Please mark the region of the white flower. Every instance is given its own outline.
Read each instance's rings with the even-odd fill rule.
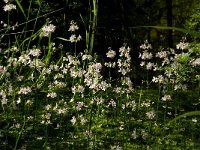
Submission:
[[[79,112],[81,110],[84,105],[84,103],[82,102],[77,102],[77,104],[76,108]]]
[[[97,63],[93,65],[95,65],[95,69],[97,72],[101,72],[100,71],[102,67],[101,63]]]
[[[31,92],[32,91],[30,87],[26,86],[28,87],[20,87],[20,91],[19,89],[18,94],[24,94],[25,95]]]
[[[80,34],[77,38],[77,41],[80,41],[82,38]]]
[[[164,77],[161,75],[160,75],[157,77],[154,76],[152,80],[152,82],[157,83],[164,83]]]
[[[137,138],[136,131],[136,129],[135,129],[132,134],[132,138],[135,139]]]
[[[183,42],[181,42],[175,46],[177,47],[175,48],[183,50],[185,49],[188,49],[189,47],[189,43],[185,42],[187,43]]]
[[[57,113],[60,114],[64,114],[68,111],[67,110],[66,108],[61,109],[61,108],[57,110]]]
[[[61,78],[59,79],[64,79],[64,75],[60,73],[56,73],[58,74],[56,74],[55,73],[54,80]]]
[[[72,20],[70,23],[71,24],[69,30],[67,30],[73,32],[79,29],[78,25],[76,24],[77,23]]]
[[[8,95],[12,95],[14,92],[12,85],[9,85],[8,90]]]
[[[141,107],[146,107],[147,108],[151,106],[151,105],[150,101],[146,102],[142,102],[141,104]]]
[[[16,11],[16,5],[12,4],[6,4],[3,8],[4,11],[10,11],[15,9]]]
[[[0,66],[0,75],[3,74],[5,74],[7,70],[6,67],[2,66]]]
[[[30,56],[26,54],[23,54],[19,57],[18,62],[25,64],[23,65],[27,65],[30,64],[31,60]]]
[[[124,46],[119,49],[120,55],[118,56],[122,57],[126,57],[128,62],[129,60],[130,62],[131,58],[129,54],[131,49],[129,48],[131,47],[127,47],[127,48]]]
[[[2,105],[7,105],[8,99],[4,98],[1,100]]]
[[[187,86],[184,84],[179,84],[181,83],[177,84],[174,86],[174,90],[179,90],[179,89],[184,91],[187,90]]]
[[[124,130],[124,124],[122,123],[119,128],[120,130]]]
[[[70,120],[73,125],[75,125],[76,121],[76,117],[74,115],[71,120]]]
[[[194,119],[193,117],[192,122],[197,123],[197,119],[195,117]]]
[[[20,123],[17,123],[13,125],[13,127],[18,128],[20,128],[21,124],[20,126]]]
[[[83,125],[88,121],[82,116],[84,115],[80,115],[80,117],[81,123],[80,121],[81,125]]]
[[[35,57],[39,56],[41,52],[41,50],[39,49],[31,49],[29,53],[29,55],[31,55]]]
[[[140,64],[141,67],[145,65],[145,62],[143,60]]]
[[[129,72],[131,71],[130,66],[130,60],[126,59],[127,60],[118,59],[117,63],[119,68],[118,71],[119,72],[121,72],[121,74],[125,75]]]
[[[102,97],[98,98],[100,97],[97,97],[93,98],[93,101],[91,101],[92,105],[95,101],[96,105],[99,105],[103,103],[104,99]]]
[[[76,42],[76,35],[74,34],[73,33],[70,37],[69,41],[72,43]]]
[[[168,101],[172,100],[170,95],[165,95],[160,99],[163,101]]]
[[[146,115],[148,119],[153,119],[155,116],[155,112],[153,111],[149,111],[151,112],[147,112]]]
[[[98,88],[104,91],[109,87],[111,87],[111,85],[106,83],[105,81],[101,81],[98,85]]]
[[[147,66],[146,64],[146,69],[149,70],[151,70],[154,65],[154,63],[148,62]]]
[[[156,55],[156,57],[161,58],[166,58],[168,54],[168,52],[166,51],[160,51],[162,52],[157,52]]]
[[[78,70],[75,66],[71,68],[70,69],[70,76],[74,78],[80,77],[81,78],[84,74],[85,72],[86,71],[81,68],[78,68]]]
[[[35,69],[40,70],[44,67],[44,63],[40,60],[42,59],[36,59],[33,61],[31,61],[29,66],[32,68],[37,68]],[[46,69],[46,73],[49,74],[47,72],[50,70]]]
[[[148,133],[143,129],[142,128],[141,134],[143,139],[146,140],[148,136]]]
[[[50,110],[51,109],[51,105],[49,104],[45,106],[45,110]]]
[[[77,38],[75,34],[72,34],[70,37],[69,41],[72,43],[75,43],[81,40],[83,38],[79,35]]]
[[[196,66],[200,66],[200,58],[198,58],[192,62],[192,65]]]
[[[141,45],[140,48],[145,50],[146,49],[152,49],[151,43],[150,45],[147,40],[144,42],[145,43]]]
[[[49,93],[48,92],[47,97],[49,97],[53,98],[57,97],[57,93],[53,92]]]
[[[111,149],[112,150],[123,150],[121,149],[123,148],[118,145],[114,145],[116,146],[112,146]]]
[[[76,86],[78,85],[72,87],[72,93],[74,94],[79,93],[83,93],[84,91],[84,87],[81,85]]]
[[[110,101],[108,105],[109,107],[110,105],[115,108],[116,107],[116,103],[113,99],[111,100]]]
[[[49,120],[51,116],[51,113],[46,113],[45,116],[45,118]]]
[[[107,61],[104,65],[107,67],[111,68],[115,68],[116,64],[116,62],[108,62],[107,64]]]
[[[144,60],[148,59],[152,59],[153,56],[151,52],[150,54],[146,49],[144,52],[143,50],[143,54],[139,54],[139,58],[143,59]]]
[[[37,140],[42,140],[44,138],[42,137],[37,137]]]
[[[6,99],[6,94],[2,89],[0,92],[0,97],[1,95],[2,99]]]
[[[26,105],[30,106],[31,105],[34,103],[30,100],[27,100],[25,104]]]
[[[17,104],[21,103],[21,99],[20,96],[16,102],[17,102]]]
[[[123,92],[121,87],[116,87],[116,89],[115,87],[113,91],[116,93],[118,93]]]
[[[170,62],[171,61],[167,58],[163,58],[165,59],[162,61],[162,66],[166,65],[164,64],[169,64]]]
[[[92,60],[92,56],[90,55],[83,55],[82,58],[82,60],[90,60],[88,61]]]
[[[114,58],[116,56],[116,52],[110,49],[106,54],[107,57],[110,58]]]
[[[8,0],[2,0],[6,3],[8,3],[10,1]]]
[[[52,33],[55,31],[56,28],[57,27],[52,24],[48,24],[50,25],[44,25],[46,26],[42,27],[42,33],[39,35],[42,36],[47,37]]]
[[[3,27],[7,27],[8,26],[5,22],[3,25]]]

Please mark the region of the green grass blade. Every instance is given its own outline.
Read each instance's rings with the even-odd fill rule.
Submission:
[[[40,6],[42,2],[39,1],[41,0],[36,0],[36,3]]]
[[[86,32],[85,34],[86,46],[87,51],[89,47],[89,33],[87,27],[87,26],[82,15],[80,13],[80,17],[84,25],[85,30]],[[89,28],[90,28],[90,27],[89,26]]]
[[[43,18],[57,12],[64,10],[64,6],[63,8],[58,9],[45,14],[32,19],[17,25],[17,27],[19,27],[31,22],[35,21],[35,20]],[[4,32],[9,29],[11,29],[15,26],[11,26],[11,27],[0,29],[0,32]]]
[[[20,2],[18,1],[20,0],[15,0],[15,1],[23,14],[26,20],[26,15],[24,10]]]
[[[199,115],[200,117],[200,111],[193,111],[191,112],[185,113],[173,119],[165,125],[165,126],[170,124],[174,122],[179,119],[184,118],[182,117],[195,116]]]
[[[87,30],[87,26],[82,15],[80,13],[80,17],[83,23],[85,30]]]
[[[61,37],[57,37],[56,39],[58,39],[69,42],[69,40]]]

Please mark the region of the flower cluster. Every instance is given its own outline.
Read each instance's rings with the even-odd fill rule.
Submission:
[[[107,57],[110,58],[114,58],[116,56],[116,52],[112,50],[109,48],[109,50],[106,54]]]
[[[180,43],[176,45],[177,51],[173,50],[175,49],[163,50],[163,49],[155,54],[155,58],[158,58],[154,60],[152,58],[154,57],[153,54],[147,51],[153,47],[149,45],[147,41],[146,40],[144,44],[139,47],[143,50],[144,50],[143,53],[140,53],[139,58],[141,58],[142,59],[141,66],[146,68],[146,70],[151,70],[160,72],[163,73],[156,76],[153,76],[152,83],[157,83],[165,85],[169,84],[173,85],[174,90],[186,90],[188,86],[184,83],[189,81],[189,83],[191,79],[189,75],[190,74],[192,75],[197,74],[197,67],[199,64],[198,53],[194,53],[192,49],[189,44],[190,43],[184,42],[180,42]],[[194,79],[192,79],[196,81],[198,80]],[[182,50],[181,52],[179,51]],[[154,62],[151,61],[156,61]]]
[[[131,71],[131,67],[130,69],[131,65],[129,64],[131,64],[130,49],[130,47],[122,46],[124,47],[122,47],[119,49],[120,55],[119,54],[120,58],[117,62],[119,70],[117,71],[119,72],[123,75],[125,75]]]
[[[156,68],[156,64],[155,66],[154,63],[150,62],[147,61],[150,60],[153,58],[153,54],[150,52],[148,51],[152,49],[151,43],[150,45],[146,39],[145,43],[140,46],[140,48],[144,51],[141,53],[139,53],[139,58],[143,59],[142,60],[140,64],[140,66],[145,66],[146,64],[146,69],[149,70],[153,70],[151,69]]]
[[[68,31],[73,32],[74,32],[79,29],[79,28],[76,22],[75,23],[73,19],[70,23],[70,26]]]
[[[165,95],[160,99],[163,101],[168,101],[172,100],[170,95]]]
[[[111,86],[111,85],[102,80],[102,76],[100,72],[101,72],[102,67],[101,63],[92,63],[90,64],[89,64],[88,68],[85,74],[84,75],[84,82],[89,88],[93,90],[94,93],[100,90],[101,90],[105,91],[107,88]]]
[[[75,43],[79,42],[82,38],[81,35],[78,35],[78,36],[75,34],[75,31],[79,29],[78,25],[77,24],[77,23],[72,20],[70,23],[70,26],[68,31],[73,32],[74,32],[70,37],[69,40],[71,43]]]
[[[40,34],[41,37],[49,37],[54,31],[55,33],[56,26],[55,26],[52,24],[48,24],[42,27],[42,32]]]
[[[19,89],[18,94],[24,94],[25,95],[32,92],[31,88],[27,86],[28,87],[20,87],[20,91]]]
[[[177,47],[175,48],[179,49],[184,50],[189,48],[189,43],[187,42],[181,42],[175,46]]]
[[[9,11],[7,12],[14,10],[16,10],[16,5],[10,3],[9,0],[5,0],[3,1],[7,4],[4,6],[3,5],[3,10],[5,11]]]
[[[31,49],[29,53],[29,55],[31,55],[35,57],[36,57],[40,56],[41,52],[41,50],[36,48],[35,49]]]

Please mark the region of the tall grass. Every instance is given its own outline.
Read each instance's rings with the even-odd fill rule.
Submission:
[[[42,7],[42,1],[37,1],[38,7],[38,12],[34,21],[33,29],[29,36],[25,32],[30,21],[30,14],[33,1],[30,1],[28,11],[25,10],[18,0],[16,0],[17,9],[21,11],[26,21],[22,30],[23,36],[18,36],[14,39],[10,37],[8,48],[2,48],[0,62],[0,95],[1,99],[0,116],[0,149],[110,149],[192,149],[198,149],[199,145],[199,83],[199,53],[185,41],[181,41],[174,50],[159,51],[154,54],[151,52],[152,46],[147,40],[141,46],[141,53],[139,57],[141,60],[141,66],[144,72],[148,72],[139,86],[134,85],[131,77],[132,73],[131,48],[125,45],[117,50],[108,49],[106,55],[108,62],[103,62],[101,57],[93,54],[93,47],[95,39],[95,29],[97,25],[98,1],[96,0],[90,1],[90,22],[86,30],[86,50],[78,54],[76,50],[76,46],[82,38],[78,34],[79,25],[74,21],[70,21],[69,28],[70,37],[58,37],[56,38],[71,43],[75,44],[74,53],[65,51],[68,48],[61,46],[57,47],[58,44],[53,42],[52,37],[54,33],[59,26],[55,27],[52,20],[45,23],[40,29],[36,30],[37,22],[40,17],[40,10]],[[6,32],[11,29],[12,25],[10,24],[0,31]],[[16,11],[14,6],[8,13],[10,15]],[[56,53],[62,54],[57,58],[54,57]],[[32,46],[32,41],[36,41],[37,45]],[[42,40],[47,41],[43,46]],[[11,2],[4,4],[7,5],[11,4]]]

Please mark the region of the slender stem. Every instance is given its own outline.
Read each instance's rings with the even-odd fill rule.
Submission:
[[[146,80],[147,84],[147,88],[149,88],[149,70],[147,70],[147,82]]]
[[[51,58],[52,52],[52,47],[51,38],[51,34],[48,39],[48,53],[46,57],[46,61],[45,59],[46,63],[46,67],[48,65]]]
[[[37,91],[37,87],[36,74],[36,58],[35,61],[35,71],[34,69],[35,76],[34,81],[35,79],[35,93],[34,98],[35,102],[34,105],[35,103],[34,110],[35,108],[34,113],[34,125],[36,124],[37,116],[37,98],[38,94]],[[34,128],[35,126],[33,126],[33,130]]]
[[[140,110],[141,102],[141,98],[143,93],[142,86],[141,87],[139,95],[138,108],[138,112]]]
[[[18,149],[17,148],[18,143],[22,133],[24,129],[25,123],[25,114],[24,117],[23,115],[24,119],[23,125],[18,135],[15,145],[14,150]]]
[[[77,55],[77,48],[76,41],[74,47],[75,45],[75,58]]]
[[[160,100],[160,95],[161,89],[161,85],[159,83],[158,87],[159,85],[158,89],[159,87],[158,92],[157,105],[157,113],[158,111]],[[155,116],[157,116],[156,119],[156,123],[158,119],[158,115]]]
[[[34,23],[33,32],[32,32],[30,37],[31,37],[33,36],[36,26],[39,14],[40,13],[41,5],[40,5],[38,9],[37,15],[36,19]],[[32,40],[32,38],[30,38],[29,43],[28,41],[27,49],[28,49]],[[29,18],[29,14],[28,12],[28,16],[27,19],[28,17],[27,21],[27,23]],[[29,10],[30,10],[30,9],[29,8]]]
[[[90,35],[90,40],[89,44],[90,42],[89,53],[92,54],[94,43],[95,29],[96,31],[97,21],[98,7],[98,0],[93,0],[93,10],[89,13],[93,13],[94,14],[90,16],[93,16],[91,20],[92,24],[91,26],[89,24],[89,33],[91,36]],[[91,27],[91,31],[90,30]]]

